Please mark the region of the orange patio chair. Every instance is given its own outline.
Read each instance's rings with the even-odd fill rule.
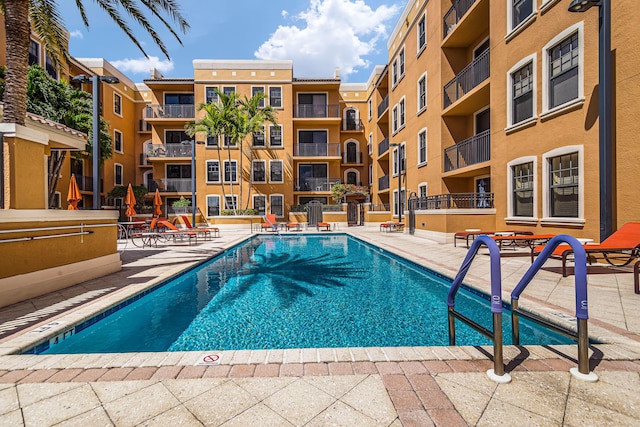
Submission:
[[[275,214],[266,214],[264,218],[265,218],[265,222],[261,225],[261,228],[264,232],[264,230],[273,231],[277,231],[276,218]]]
[[[219,228],[215,227],[193,227],[190,221],[186,215],[180,215],[187,229],[195,232],[202,233],[205,238],[208,237],[210,240],[213,233],[217,237],[219,237]]]

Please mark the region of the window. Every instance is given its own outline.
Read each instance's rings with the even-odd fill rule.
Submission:
[[[257,87],[252,87],[251,89],[251,93],[252,97],[259,94],[265,94],[265,90],[264,86],[259,86]],[[265,101],[264,97],[261,101],[260,99],[259,106],[260,108],[264,108],[265,106]]]
[[[527,19],[529,16],[533,14],[533,0],[512,0],[511,17],[511,24],[510,29],[514,29]]]
[[[400,151],[400,172],[405,174],[406,170],[406,146],[403,142],[402,145],[399,147]]]
[[[40,65],[40,44],[33,40],[30,40],[29,53],[29,66],[34,65]]]
[[[280,125],[270,125],[269,128],[269,136],[270,138],[269,143],[271,147],[281,147],[283,146],[282,135],[282,126]]]
[[[168,164],[166,167],[166,177],[170,179],[174,178],[177,179],[191,179],[191,164]]]
[[[121,96],[117,93],[114,93],[113,101],[114,103],[114,113],[119,116],[122,116],[122,100]]]
[[[398,105],[396,105],[393,107],[392,114],[392,132],[395,133],[399,129],[398,122]]]
[[[369,166],[369,174],[368,185],[371,186],[373,185],[373,166],[371,163]]]
[[[223,143],[223,147],[230,147],[228,146],[235,147],[236,145],[236,143],[232,140],[232,136],[230,135],[224,135]]]
[[[583,31],[584,22],[579,22],[564,31],[552,39],[545,47],[543,51],[543,62],[542,66],[543,74],[542,82],[543,86],[542,93],[543,116],[547,115],[547,111],[556,112],[566,106],[570,106],[578,102],[584,102],[583,88],[584,62],[583,48],[584,44]]]
[[[417,196],[420,198],[426,198],[428,195],[428,187],[427,183],[422,183],[418,185],[418,191]]]
[[[393,62],[392,67],[392,85],[394,86],[397,84],[398,80],[398,65],[397,60]]]
[[[394,61],[392,67],[392,85],[394,86],[401,80],[404,75],[405,69],[405,52],[403,47]]]
[[[237,182],[237,162],[238,161],[234,160],[229,161],[225,160],[224,163],[225,170],[224,177],[224,181],[227,182]]]
[[[397,216],[398,214],[398,190],[394,190],[393,195],[393,216]],[[405,190],[403,189],[400,193],[400,211],[404,212],[405,208]]]
[[[258,215],[262,216],[266,215],[266,196],[264,195],[253,195],[253,207],[257,212]]]
[[[56,208],[60,209],[61,207],[61,193],[56,191],[54,194],[54,198],[52,203],[51,208]],[[82,203],[82,199],[79,203],[79,204]]]
[[[507,126],[513,126],[524,122],[528,122],[536,116],[536,93],[535,88],[536,76],[535,65],[536,55],[534,54],[518,62],[508,73],[507,88],[508,97],[507,101],[511,104],[507,107]]]
[[[114,134],[113,143],[114,151],[121,153],[123,152],[122,132],[118,131],[119,130],[114,130]]]
[[[123,184],[123,166],[120,164],[115,163],[117,164],[114,164],[114,185],[117,186],[122,186]]]
[[[418,22],[417,29],[417,49],[419,53],[426,45],[426,17],[427,16],[423,15]]]
[[[418,113],[425,109],[427,105],[426,82],[426,73],[419,78],[417,85],[418,105]]]
[[[404,97],[400,100],[399,105],[399,118],[398,120],[399,124],[399,128],[403,128],[405,125],[405,101]]]
[[[165,105],[194,105],[194,95],[191,93],[164,93]]]
[[[418,134],[418,164],[421,165],[427,163],[427,130],[423,128]]]
[[[213,135],[211,136],[207,136],[206,145],[207,148],[216,147],[218,146],[219,142],[219,136],[217,135]]]
[[[180,144],[184,141],[192,141],[193,137],[188,136],[185,131],[179,130],[165,130],[165,144]]]
[[[219,98],[217,93],[216,92],[217,87],[215,86],[206,86],[205,89],[205,103],[210,104],[208,103],[213,103],[218,102]]]
[[[266,161],[262,160],[252,160],[252,182],[257,183],[266,183]]]
[[[269,87],[269,105],[275,108],[282,108],[282,88],[280,87]]]
[[[368,143],[368,151],[369,155],[372,155],[373,153],[373,133],[371,133],[369,134]]]
[[[371,120],[372,118],[372,102],[371,98],[368,102],[368,120]]]
[[[293,117],[310,118],[319,118],[328,117],[327,93],[307,93],[309,94],[298,93],[298,104],[296,113]]]
[[[283,160],[270,160],[270,182],[276,183],[280,183],[284,182],[283,175]]]
[[[217,195],[207,195],[207,216],[216,216],[220,215],[220,197]]]
[[[46,54],[45,55],[45,67],[46,71],[53,79],[57,80],[58,78],[58,72],[56,67],[52,59],[48,53]]]
[[[270,213],[276,215],[277,217],[281,217],[284,216],[284,197],[281,195],[270,195]]]
[[[534,162],[528,162],[511,166],[512,186],[513,195],[512,196],[512,216],[517,217],[534,217]]]
[[[549,216],[554,217],[575,218],[579,217],[579,177],[578,154],[579,153],[576,152],[548,158],[549,176]]]
[[[264,147],[265,145],[265,132],[264,134],[265,129],[264,124],[259,131],[253,133],[252,138],[253,136],[253,146],[256,147]]]
[[[238,204],[237,201],[237,195],[226,195],[225,198],[225,209],[230,210],[237,209]]]
[[[207,183],[220,183],[220,166],[219,161],[215,160],[210,160],[206,162],[207,168]]]

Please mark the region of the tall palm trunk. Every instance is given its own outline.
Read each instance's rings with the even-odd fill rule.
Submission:
[[[30,42],[29,11],[29,0],[4,0],[5,10],[6,59],[7,63],[4,98],[11,101],[4,104],[3,122],[25,125],[27,98],[28,55]]]
[[[60,176],[60,172],[63,164],[66,157],[67,151],[63,150],[52,150],[49,159],[49,167],[48,186],[49,190],[48,199],[48,208],[53,208],[54,206],[55,195],[58,181]]]
[[[224,185],[224,168],[220,167],[219,172],[220,173],[221,173],[220,179],[223,198],[223,203],[225,203],[226,199],[226,193]],[[217,148],[218,159],[219,165],[223,165],[223,163],[221,159],[221,150],[220,143],[218,143]],[[219,205],[219,209],[221,212],[224,205],[224,204]]]

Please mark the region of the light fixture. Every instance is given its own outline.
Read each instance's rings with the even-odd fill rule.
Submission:
[[[589,9],[594,6],[601,6],[601,0],[573,0],[567,9],[571,12],[583,12]]]

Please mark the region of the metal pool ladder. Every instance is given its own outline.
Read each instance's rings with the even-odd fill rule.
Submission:
[[[579,379],[594,382],[598,379],[595,373],[589,372],[588,359],[588,330],[587,326],[588,314],[586,263],[586,252],[578,240],[568,235],[558,235],[549,241],[534,263],[529,268],[511,294],[512,314],[512,336],[514,345],[519,345],[519,317],[525,317],[550,329],[578,340],[578,368],[570,368],[571,374]],[[487,375],[496,382],[507,383],[511,380],[509,374],[504,372],[503,351],[500,251],[495,241],[487,236],[479,236],[473,242],[448,293],[448,309],[449,341],[450,345],[455,345],[455,317],[493,341],[494,351],[494,368],[487,371]],[[574,253],[574,271],[576,295],[576,317],[578,321],[578,329],[577,333],[553,324],[537,316],[519,309],[518,302],[520,295],[555,249],[561,243],[569,244]],[[493,315],[493,332],[455,310],[455,296],[478,251],[482,245],[489,249],[491,278],[491,308]]]

